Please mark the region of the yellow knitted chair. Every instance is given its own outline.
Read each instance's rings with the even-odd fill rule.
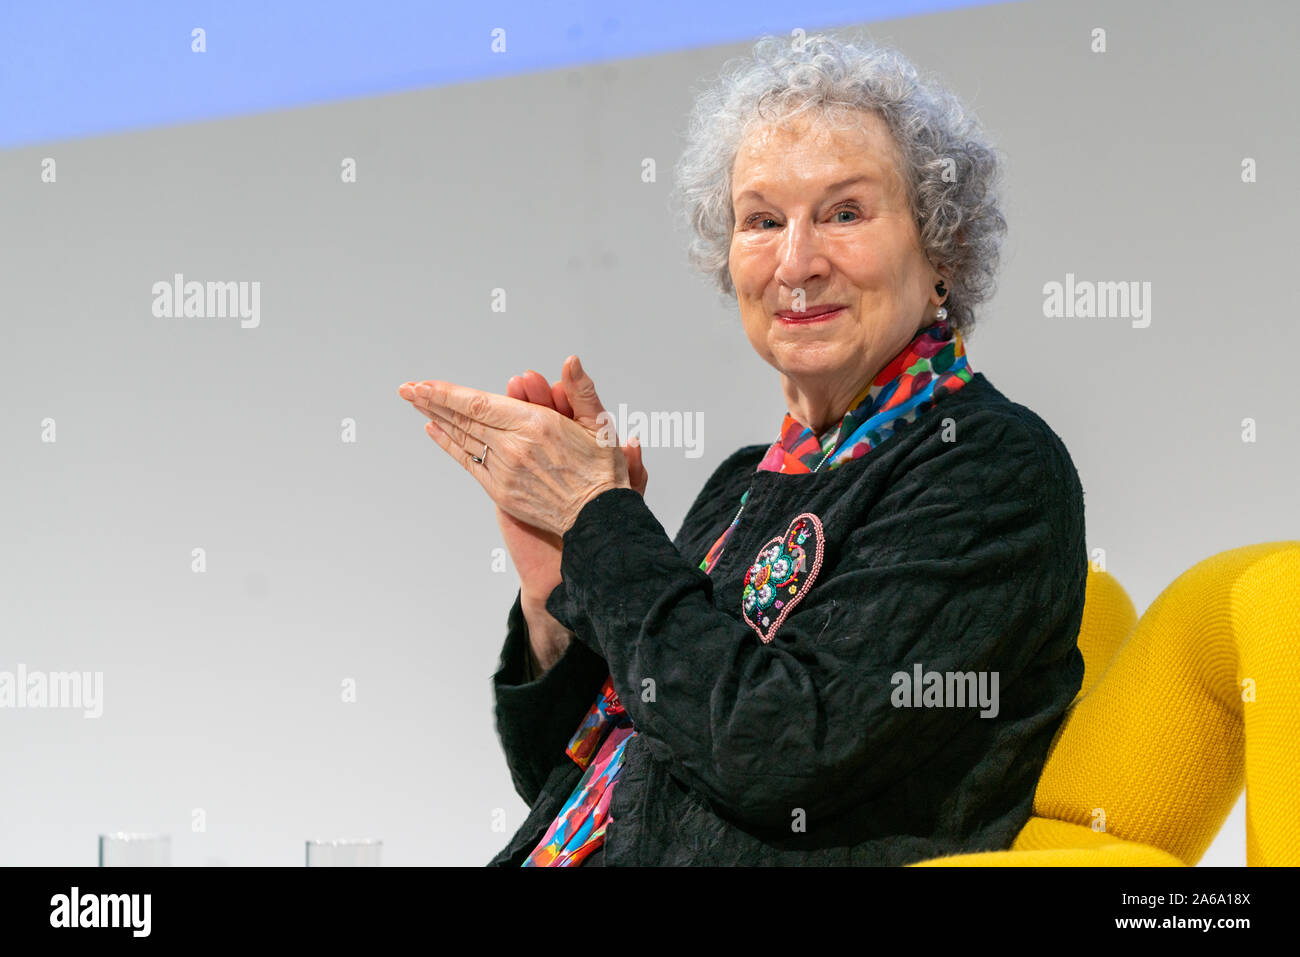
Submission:
[[[1300,762],[1295,751],[1300,735],[1300,541],[1282,541],[1230,549],[1200,562],[1171,583],[1139,619],[1125,590],[1109,573],[1090,570],[1078,644],[1086,662],[1083,684],[1051,745],[1035,794],[1033,813],[1010,850],[940,857],[913,866],[1178,866],[1198,863],[1245,787],[1248,865],[1300,865]]]

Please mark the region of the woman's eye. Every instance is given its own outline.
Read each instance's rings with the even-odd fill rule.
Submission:
[[[849,213],[856,219],[862,217],[862,210],[856,202],[850,202],[844,204],[834,211],[833,215],[838,216],[845,213]],[[839,219],[838,222],[850,222],[854,220]]]
[[[764,216],[761,214],[755,214],[746,220],[746,227],[748,228],[757,224],[769,222],[775,222],[775,220],[768,216]]]

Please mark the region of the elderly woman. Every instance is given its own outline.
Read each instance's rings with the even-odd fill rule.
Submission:
[[[572,355],[553,386],[535,372],[510,380],[505,397],[441,381],[407,383],[398,391],[430,419],[425,429],[491,496],[521,580],[494,684],[497,728],[516,789],[533,810],[492,865],[903,864],[966,851],[1008,849],[1026,820],[1051,740],[1083,679],[1078,639],[1087,573],[1082,490],[1068,452],[1051,428],[972,369],[963,338],[991,289],[1004,221],[993,193],[998,161],[973,119],[950,94],[924,82],[898,52],[814,36],[798,46],[768,37],[698,100],[677,177],[694,238],[691,259],[736,299],[748,344],[778,372],[787,411],[772,443],[739,448],[715,469],[672,539],[646,505],[639,446],[609,441],[593,381]]]

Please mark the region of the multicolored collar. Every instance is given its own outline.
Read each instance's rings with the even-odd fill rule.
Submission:
[[[833,469],[846,462],[860,457],[885,440],[899,426],[912,420],[935,400],[958,389],[970,381],[973,373],[967,358],[961,334],[951,328],[945,318],[925,327],[855,398],[837,426],[826,430],[821,438],[787,412],[779,436],[758,466],[759,470],[793,473],[804,473]]]

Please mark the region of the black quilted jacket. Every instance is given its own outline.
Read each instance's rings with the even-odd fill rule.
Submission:
[[[1007,399],[979,372],[870,453],[828,472],[793,474],[755,471],[767,446],[742,447],[716,468],[672,540],[638,494],[626,488],[606,491],[587,504],[563,539],[562,582],[548,598],[547,609],[577,635],[559,661],[537,680],[525,681],[526,627],[517,597],[494,684],[496,724],[515,787],[533,811],[491,865],[518,865],[535,846],[582,774],[564,749],[608,673],[636,729],[613,793],[605,845],[583,865],[899,865],[954,853],[1008,848],[1030,815],[1033,795],[1050,743],[1082,682],[1084,664],[1077,646],[1087,575],[1083,492],[1062,440],[1034,412]],[[743,577],[766,545],[805,512],[820,518],[822,565],[767,644],[742,614]],[[915,676],[920,673],[986,672],[986,691],[997,675],[998,713],[952,699],[911,697],[898,675]],[[697,566],[732,519],[745,489],[752,490],[739,524],[711,576]]]

